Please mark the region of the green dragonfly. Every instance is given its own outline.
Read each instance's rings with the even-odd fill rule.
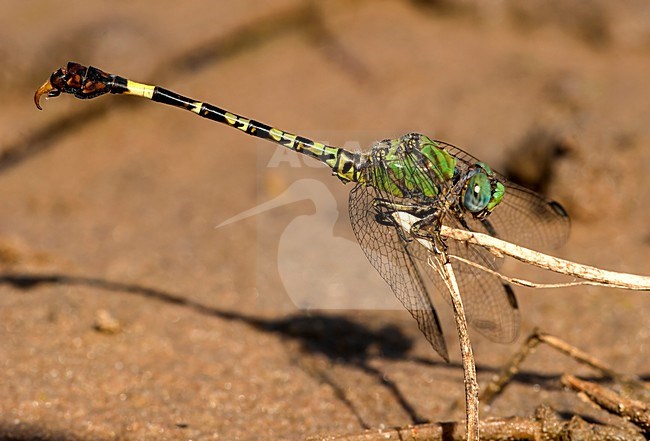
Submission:
[[[368,152],[358,153],[320,143],[236,114],[210,104],[188,98],[161,87],[141,83],[72,62],[54,72],[48,81],[36,91],[34,99],[39,110],[41,96],[55,97],[65,92],[81,99],[93,98],[107,93],[133,95],[188,110],[202,117],[228,125],[250,135],[265,139],[316,159],[330,167],[333,175],[345,183],[356,183],[349,196],[349,213],[355,236],[369,260],[412,316],[435,351],[448,361],[448,354],[440,323],[429,293],[436,291],[450,301],[444,281],[428,262],[432,257],[443,263],[449,262],[448,255],[456,255],[491,269],[497,269],[501,260],[478,246],[442,238],[438,233],[442,225],[483,233],[528,247],[558,247],[567,239],[570,219],[560,204],[510,182],[487,165],[460,149],[444,142],[433,140],[424,135],[411,133],[398,138],[379,141]],[[520,312],[512,288],[495,276],[455,260],[452,264],[462,294],[468,323],[493,341],[507,343],[517,338]],[[396,213],[407,213],[415,222],[407,230],[397,219]],[[424,247],[423,240],[432,246]]]

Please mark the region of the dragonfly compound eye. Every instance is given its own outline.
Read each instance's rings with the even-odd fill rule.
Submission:
[[[487,206],[487,211],[490,212],[501,202],[505,193],[505,186],[501,182],[495,181],[492,191],[491,199]]]
[[[466,209],[473,213],[476,213],[480,212],[486,208],[491,199],[492,194],[490,181],[486,174],[479,172],[471,176],[465,188],[463,198],[463,204]]]

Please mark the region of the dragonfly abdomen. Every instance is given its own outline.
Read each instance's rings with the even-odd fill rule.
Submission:
[[[190,111],[204,118],[230,126],[250,135],[273,142],[291,150],[314,158],[329,166],[335,175],[345,182],[360,182],[362,170],[367,156],[305,138],[231,112],[211,104],[195,100],[158,86],[135,82],[126,78],[108,73],[91,66],[87,67],[70,61],[67,66],[54,72],[46,83],[37,90],[34,97],[36,105],[40,108],[40,96],[45,95],[52,97],[57,96],[61,93],[69,93],[81,99],[91,99],[107,93],[139,96],[154,101]]]
[[[280,129],[266,124],[228,111],[211,104],[191,100],[176,93],[155,85],[151,97],[153,101],[187,109],[202,117],[228,125],[250,135],[273,142],[294,151],[316,159],[330,167],[335,175],[344,181],[358,182],[364,158],[362,154],[353,152],[337,147],[327,145]],[[133,83],[130,90],[143,90],[137,83]]]

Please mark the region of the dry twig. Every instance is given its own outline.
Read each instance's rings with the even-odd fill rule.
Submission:
[[[439,233],[444,237],[481,246],[499,256],[507,255],[528,264],[559,273],[575,277],[604,286],[633,290],[650,290],[650,277],[604,270],[554,257],[507,242],[501,240],[485,234],[450,228],[443,225]]]
[[[486,387],[480,397],[480,401],[484,404],[491,404],[497,396],[502,393],[505,388],[519,371],[522,363],[540,343],[544,343],[579,362],[588,366],[619,383],[624,385],[631,389],[642,392],[647,391],[645,384],[636,377],[619,373],[609,366],[594,357],[559,338],[535,329],[509,361]]]
[[[639,441],[646,439],[642,434],[621,427],[588,423],[579,417],[575,416],[569,420],[562,420],[549,406],[540,406],[533,417],[519,417],[492,419],[481,421],[480,425],[481,441],[514,441],[523,440],[546,441],[558,440],[567,441],[575,440],[590,441],[620,440]],[[419,441],[458,441],[466,439],[466,434],[463,429],[463,425],[457,422],[443,422],[408,427],[379,430],[368,430],[360,434],[343,436],[311,438],[326,441],[378,441],[382,440]]]
[[[617,415],[634,424],[641,429],[646,437],[650,437],[650,406],[646,403],[624,397],[617,393],[611,390],[598,385],[577,378],[571,375],[565,374],[561,380],[563,385],[577,392],[583,397],[593,404],[615,415]]]
[[[467,441],[479,441],[479,391],[474,358],[468,331],[467,322],[459,289],[453,269],[449,262],[443,263],[435,257],[432,243],[419,237],[418,241],[433,254],[428,264],[434,268],[445,282],[450,294],[459,339],[463,368],[465,396],[466,421],[465,432]],[[403,212],[395,212],[394,217],[406,233],[410,233],[410,229],[417,218]]]
[[[608,271],[551,256],[500,240],[484,234],[450,228],[443,225],[439,233],[444,237],[481,246],[500,257],[506,255],[535,266],[582,279],[583,281],[549,285],[536,284],[522,279],[508,278],[494,271],[457,256],[448,256],[469,265],[476,266],[494,275],[520,285],[532,287],[561,287],[579,284],[593,284],[633,290],[650,290],[650,277]],[[442,264],[433,251],[433,245],[428,241],[419,237],[415,239],[432,252],[429,264],[438,271],[445,282],[451,295],[462,354],[465,385],[466,421],[466,435],[468,440],[478,439],[479,427],[478,420],[478,388],[476,384],[475,364],[460,295],[450,263]],[[624,378],[594,358],[554,337],[546,334],[536,333],[528,339],[524,345],[502,372],[489,386],[482,398],[489,402],[502,390],[518,370],[518,367],[537,344],[542,341],[608,375],[620,379]],[[407,213],[398,212],[392,215],[408,235],[417,218]]]

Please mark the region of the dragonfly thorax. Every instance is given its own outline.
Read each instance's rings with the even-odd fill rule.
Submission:
[[[366,182],[379,190],[393,197],[413,199],[422,202],[438,198],[446,187],[450,187],[455,171],[456,161],[454,157],[426,136],[418,134],[408,134],[399,138],[380,141],[374,145],[369,154],[370,158]]]

